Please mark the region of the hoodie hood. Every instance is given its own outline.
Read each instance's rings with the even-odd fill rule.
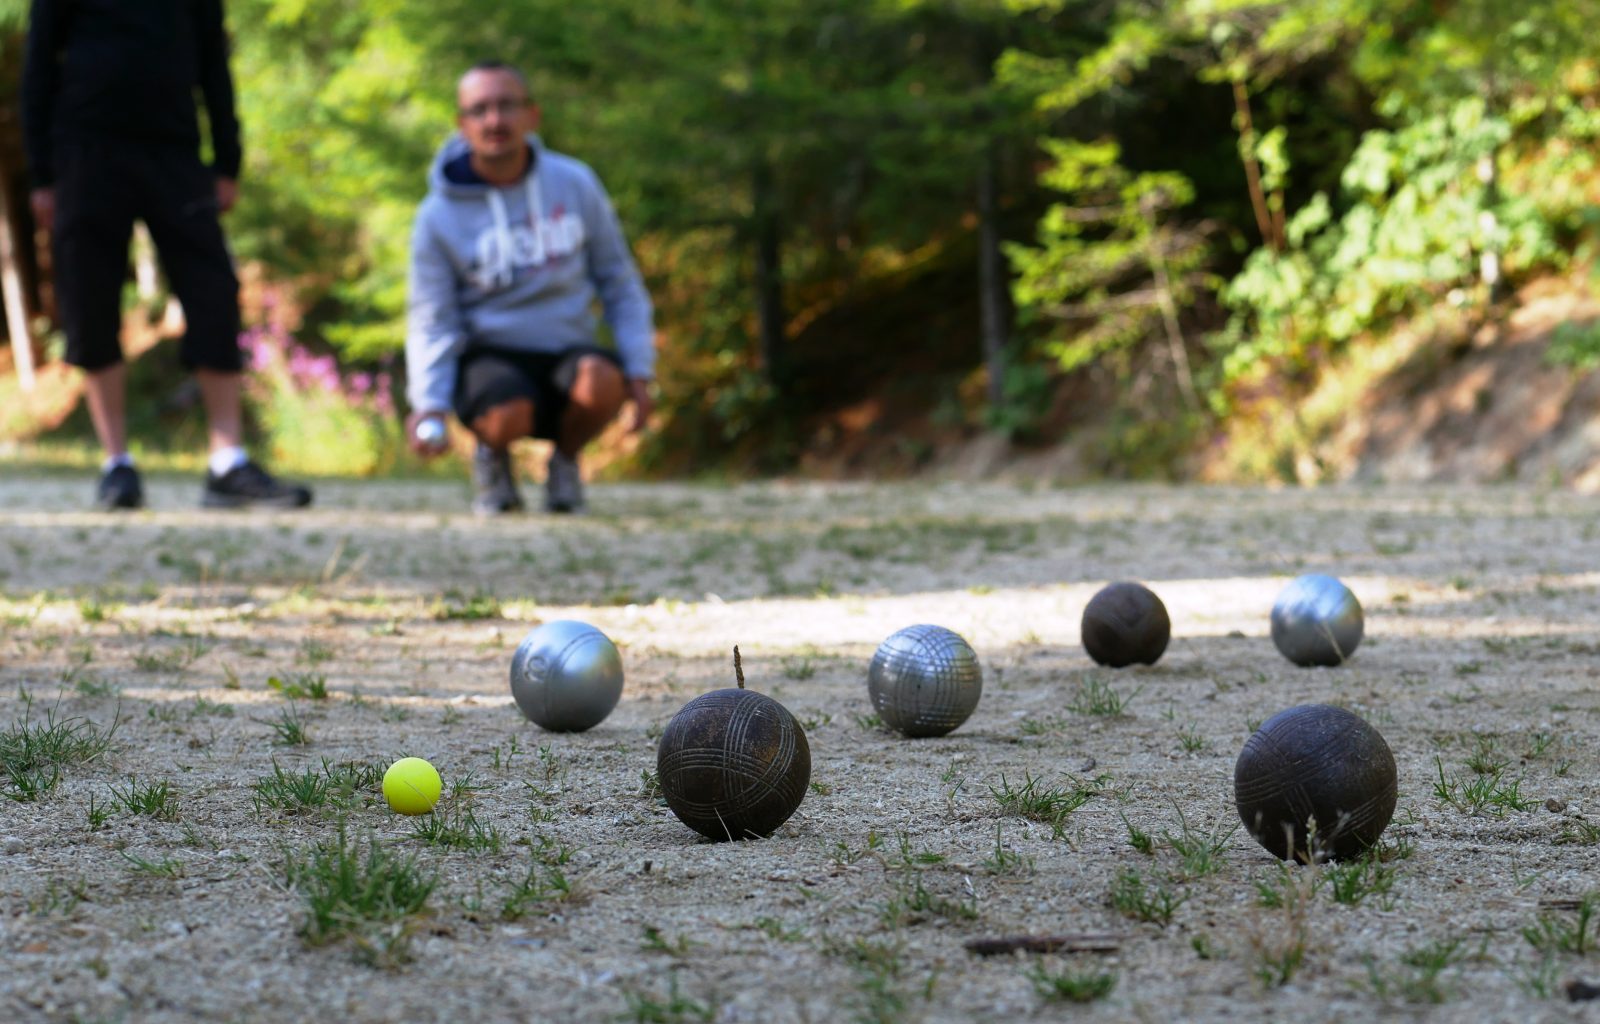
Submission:
[[[484,198],[487,192],[493,191],[496,187],[478,177],[468,166],[471,151],[467,141],[458,133],[453,133],[436,151],[427,175],[429,193],[454,198]],[[529,178],[535,177],[545,151],[542,141],[537,134],[527,133],[525,140],[533,154]],[[463,177],[461,171],[464,167],[471,178]]]
[[[470,146],[458,132],[449,137],[436,154],[428,175],[430,193],[453,199],[486,202],[493,216],[494,230],[492,242],[483,251],[483,280],[488,287],[504,287],[514,281],[512,225],[504,191],[515,186],[496,185],[482,179],[470,165]],[[527,133],[525,140],[530,151],[530,164],[522,180],[530,226],[537,236],[543,209],[540,179],[542,167],[542,142],[535,133]]]

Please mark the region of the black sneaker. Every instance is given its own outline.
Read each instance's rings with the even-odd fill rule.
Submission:
[[[104,472],[98,482],[95,503],[97,507],[104,510],[137,509],[143,506],[142,482],[136,469],[132,465],[119,464]]]
[[[487,518],[521,510],[525,507],[517,488],[509,450],[497,451],[480,442],[475,449],[472,472],[476,493],[472,507],[476,515]]]
[[[570,513],[582,511],[585,503],[583,485],[578,464],[575,459],[557,450],[553,452],[547,466],[546,487],[546,509],[554,513]]]
[[[312,492],[305,486],[281,482],[256,464],[247,461],[219,477],[208,470],[202,500],[202,506],[213,508],[237,508],[251,506],[282,508],[297,508],[309,505],[312,500]]]

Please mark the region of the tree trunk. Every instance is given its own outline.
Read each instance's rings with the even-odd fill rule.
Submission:
[[[780,395],[787,393],[790,387],[786,331],[787,321],[783,299],[783,283],[781,263],[781,237],[771,165],[764,159],[756,164],[753,174],[753,197],[755,228],[755,265],[760,352],[770,385]]]
[[[1162,237],[1157,208],[1153,202],[1143,202],[1140,210],[1148,226],[1145,242],[1147,261],[1154,278],[1157,305],[1160,311],[1176,380],[1181,393],[1190,410],[1199,410],[1199,403],[1171,281],[1162,252]]]
[[[35,382],[33,341],[31,333],[13,222],[10,215],[9,190],[10,186],[4,171],[0,167],[0,305],[4,306],[15,366],[22,389],[32,391]]]
[[[1484,208],[1478,212],[1478,226],[1485,238],[1485,244],[1479,255],[1479,273],[1490,303],[1496,302],[1503,298],[1505,293],[1498,240],[1499,224],[1495,209],[1500,200],[1496,160],[1492,153],[1480,157],[1476,166],[1476,175],[1484,187]]]
[[[1003,270],[998,213],[996,153],[991,141],[984,148],[980,158],[976,183],[979,226],[979,271],[981,336],[987,377],[987,397],[992,410],[999,410],[1004,402],[1007,339],[1006,322],[1006,277]]]
[[[1264,243],[1280,254],[1286,248],[1281,221],[1273,218],[1263,187],[1259,161],[1256,155],[1256,136],[1247,85],[1236,77],[1232,84],[1236,113],[1236,126],[1239,136],[1239,150],[1246,174],[1252,208]]]

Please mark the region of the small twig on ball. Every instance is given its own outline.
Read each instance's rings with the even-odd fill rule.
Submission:
[[[740,653],[738,645],[734,645],[733,651],[734,667],[739,690],[745,688],[745,678],[742,669],[742,665]]]

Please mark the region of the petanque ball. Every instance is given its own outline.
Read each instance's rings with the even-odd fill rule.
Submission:
[[[415,430],[415,437],[420,443],[432,447],[437,447],[445,441],[447,434],[447,430],[443,422],[439,419],[430,417],[420,421]]]
[[[1339,707],[1312,704],[1290,708],[1271,717],[1248,739],[1235,764],[1235,803],[1245,827],[1262,846],[1277,857],[1308,863],[1313,859],[1345,859],[1359,855],[1377,842],[1396,809],[1397,771],[1393,754],[1380,733],[1358,715]]]
[[[1085,607],[1081,622],[1081,636],[1086,651],[1097,664],[1114,668],[1121,668],[1136,663],[1152,665],[1162,656],[1170,640],[1171,626],[1167,611],[1161,599],[1147,587],[1137,582],[1114,582],[1101,589]]]
[[[1351,590],[1335,577],[1318,574],[1305,574],[1291,581],[1280,593],[1271,612],[1271,632],[1274,643],[1282,654],[1295,664],[1303,667],[1340,665],[1354,653],[1363,636],[1364,618],[1361,605]]]
[[[804,731],[788,710],[773,698],[742,688],[723,688],[692,699],[669,721],[658,745],[658,781],[669,807],[683,823],[709,839],[720,841],[768,836],[792,815],[802,802],[810,780],[810,752]]]
[[[980,701],[982,686],[981,668],[975,650],[958,634],[942,626],[922,624],[906,627],[888,637],[877,649],[868,669],[868,691],[875,709],[884,724],[910,738],[945,736],[965,722]]]
[[[536,627],[518,646],[511,662],[510,683],[513,696],[523,714],[544,729],[561,732],[584,731],[602,722],[618,704],[623,687],[623,673],[619,651],[605,634],[589,624],[572,620],[553,620]]]

